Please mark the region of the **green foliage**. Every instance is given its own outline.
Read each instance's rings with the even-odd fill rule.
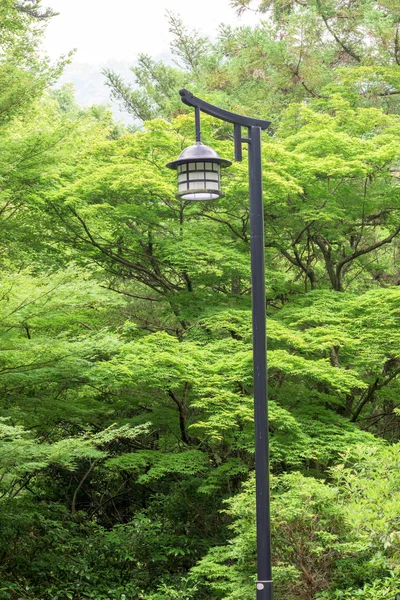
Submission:
[[[277,599],[293,600],[299,598],[394,598],[399,591],[398,554],[399,550],[398,517],[398,474],[399,444],[392,447],[372,447],[368,450],[363,446],[352,446],[345,458],[345,463],[334,468],[335,480],[327,483],[295,473],[278,476],[272,480],[272,541],[276,560],[274,572]],[[254,481],[250,481],[242,492],[229,501],[227,511],[233,518],[233,536],[229,545],[211,549],[192,571],[194,579],[200,577],[203,585],[218,599],[253,598],[256,562],[255,547]],[[328,586],[330,591],[317,593]]]
[[[164,166],[193,139],[193,117],[181,104],[176,90],[185,85],[209,101],[235,111],[274,119],[272,135],[263,141],[267,285],[270,444],[272,477],[273,566],[277,600],[391,599],[399,595],[399,381],[400,369],[399,218],[398,13],[395,1],[350,6],[335,2],[297,3],[263,2],[258,6],[266,17],[257,27],[222,28],[215,43],[186,28],[178,15],[169,15],[175,68],[141,54],[134,70],[135,86],[127,86],[117,74],[106,73],[112,93],[144,125],[134,132],[114,123],[107,106],[78,107],[70,85],[48,91],[61,66],[52,66],[36,51],[50,13],[36,1],[14,3],[7,0],[0,6],[0,220],[2,228],[0,294],[0,600],[240,600],[254,598],[255,567],[253,385],[247,164],[238,162],[223,174],[224,197],[217,202],[191,204],[174,198],[176,177]],[[225,157],[232,154],[231,130],[205,115],[202,121],[203,139]],[[250,3],[236,1],[237,8],[245,9]]]
[[[400,585],[398,576],[394,576],[387,578],[378,580],[370,584],[366,584],[362,589],[352,589],[344,592],[340,590],[335,592],[325,593],[316,597],[321,600],[350,599],[356,598],[358,599],[373,600],[392,599],[396,600],[400,593]]]
[[[273,541],[276,564],[274,573],[277,600],[314,597],[315,592],[326,586],[331,576],[332,567],[337,559],[353,549],[348,542],[349,534],[338,501],[338,492],[319,481],[296,473],[275,478],[272,483],[272,507]],[[218,598],[232,599],[242,597],[250,600],[254,594],[255,564],[255,531],[254,527],[255,513],[253,499],[255,491],[254,481],[251,481],[242,493],[235,496],[229,503],[228,511],[235,519],[232,527],[234,534],[229,546],[211,549],[208,554],[192,571],[196,575],[202,576]]]

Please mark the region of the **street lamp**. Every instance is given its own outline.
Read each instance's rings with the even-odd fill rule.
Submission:
[[[220,167],[230,166],[231,162],[220,158],[216,152],[201,143],[200,120],[200,111],[234,125],[235,161],[242,161],[242,143],[248,143],[250,208],[252,299],[254,390],[256,497],[257,553],[257,571],[256,596],[257,600],[273,600],[273,584],[272,579],[269,480],[269,439],[267,393],[266,315],[264,244],[264,217],[262,187],[261,130],[266,130],[271,122],[238,115],[219,108],[196,97],[187,90],[183,89],[179,92],[184,104],[195,108],[196,144],[184,150],[176,161],[170,162],[167,166],[178,171],[178,198],[191,201],[216,199],[223,196],[220,181]],[[242,126],[248,129],[248,137],[242,138]]]
[[[230,166],[232,162],[225,159],[221,159],[214,150],[198,141],[196,144],[185,149],[178,158],[178,159],[167,164],[167,167],[178,170],[178,192],[176,196],[184,200],[199,201],[210,200],[219,198],[224,195],[221,189],[220,176],[220,167]]]

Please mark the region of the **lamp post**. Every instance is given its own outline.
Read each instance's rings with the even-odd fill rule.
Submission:
[[[178,190],[177,197],[185,200],[198,201],[217,199],[223,196],[220,179],[220,168],[230,166],[231,162],[218,156],[215,151],[201,143],[200,120],[200,111],[234,125],[235,161],[242,161],[242,143],[248,143],[251,247],[252,299],[254,386],[256,497],[257,555],[257,567],[256,600],[273,600],[273,589],[271,559],[270,504],[269,493],[269,441],[267,391],[266,315],[264,244],[264,218],[262,188],[261,131],[269,128],[270,122],[238,115],[219,108],[196,97],[184,88],[180,92],[182,103],[195,108],[196,143],[183,151],[177,160],[168,163],[167,167],[178,170]],[[248,136],[242,138],[242,127],[247,128]]]

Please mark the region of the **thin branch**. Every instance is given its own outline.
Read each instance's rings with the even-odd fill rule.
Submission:
[[[134,294],[124,291],[116,289],[110,286],[106,286],[102,285],[99,287],[113,291],[119,294],[125,295],[132,298],[145,300],[155,302],[159,302],[160,300],[161,299],[155,298],[151,298]]]
[[[339,276],[342,269],[344,265],[351,261],[352,261],[362,255],[367,254],[377,249],[386,244],[391,243],[394,238],[400,233],[400,224],[392,234],[370,246],[367,248],[361,249],[355,252],[351,255],[342,259],[338,264],[336,270],[337,275]]]
[[[323,20],[327,29],[341,48],[350,56],[356,60],[357,62],[361,62],[361,57],[358,55],[339,38],[333,30],[329,24],[329,20],[323,12],[320,0],[317,0],[317,4],[321,17]]]
[[[395,53],[394,51],[395,59],[397,64],[400,65],[400,43],[399,34],[400,24],[398,24],[396,29],[396,33],[394,43],[394,47]]]
[[[394,95],[398,95],[400,94],[400,90],[392,90],[394,91],[390,91],[383,93],[378,94],[379,97],[385,97]]]
[[[360,401],[353,414],[351,421],[355,422],[358,418],[361,412],[364,407],[373,397],[376,391],[377,391],[388,385],[388,384],[400,374],[400,368],[394,370],[390,376],[383,380],[378,376],[375,381],[362,395]]]
[[[248,236],[240,233],[228,222],[222,219],[217,218],[210,215],[206,213],[199,213],[197,214],[192,215],[195,216],[200,216],[205,217],[209,219],[227,226],[235,235],[247,243],[248,241]]]
[[[76,506],[77,496],[79,491],[84,483],[95,467],[97,463],[102,459],[98,458],[93,461],[90,465],[90,466],[88,470],[81,479],[77,487],[74,492],[71,506],[71,510],[72,514],[76,514]]]

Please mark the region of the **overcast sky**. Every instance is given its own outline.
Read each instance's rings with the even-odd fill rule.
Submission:
[[[42,5],[49,6],[60,14],[52,19],[47,29],[45,47],[50,56],[54,58],[75,48],[77,49],[74,61],[96,64],[103,63],[111,59],[132,61],[139,53],[147,53],[155,56],[168,51],[170,36],[165,14],[167,10],[178,13],[190,28],[195,28],[212,37],[216,35],[218,26],[221,22],[234,25],[257,23],[257,17],[251,13],[237,17],[228,0],[110,0],[55,0],[46,0]]]

